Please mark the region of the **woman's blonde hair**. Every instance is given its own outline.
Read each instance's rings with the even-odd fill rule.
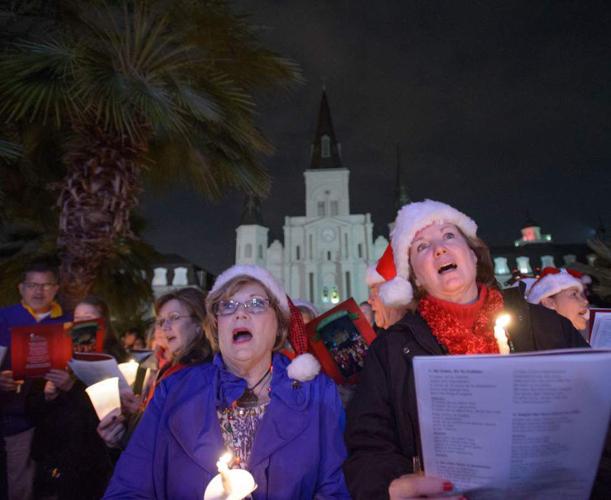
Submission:
[[[278,326],[273,351],[277,351],[283,348],[287,339],[289,324],[289,317],[282,311],[278,302],[266,285],[255,279],[247,275],[241,275],[233,278],[223,285],[217,290],[208,294],[206,301],[206,315],[204,323],[204,329],[206,336],[212,347],[215,351],[219,351],[218,330],[218,324],[216,312],[219,303],[224,300],[229,300],[231,296],[244,286],[252,283],[260,285],[264,290],[270,303],[270,307],[274,310],[276,317]]]

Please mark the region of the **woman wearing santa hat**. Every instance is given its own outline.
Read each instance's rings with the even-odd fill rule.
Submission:
[[[206,300],[205,333],[216,353],[212,363],[185,368],[163,382],[158,388],[126,450],[121,456],[105,498],[203,498],[205,489],[217,473],[217,461],[228,449],[234,457],[233,468],[247,469],[258,486],[252,494],[253,499],[273,499],[349,498],[341,467],[346,455],[342,434],[344,417],[341,403],[334,383],[320,371],[320,366],[313,356],[304,352],[306,338],[293,338],[294,333],[305,333],[298,310],[293,310],[285,291],[266,269],[250,265],[236,265],[223,272],[217,279]],[[287,335],[297,355],[292,361],[279,352],[285,347]]]
[[[533,304],[540,304],[569,319],[577,330],[585,330],[589,319],[588,301],[584,292],[584,285],[590,278],[574,270],[560,269],[548,267],[543,269],[540,276],[530,287],[527,297],[527,301]]]
[[[498,353],[505,350],[526,351],[572,347],[587,347],[587,343],[566,319],[543,307],[526,303],[519,289],[510,289],[502,294],[497,288],[488,247],[476,236],[477,226],[472,219],[447,204],[427,200],[404,206],[398,213],[391,239],[395,275],[380,286],[379,294],[385,305],[393,307],[410,306],[413,310],[392,326],[370,346],[357,391],[348,409],[346,440],[349,456],[344,466],[348,487],[354,499],[371,499],[425,497],[451,497],[453,485],[444,479],[418,475],[414,465],[419,463],[420,450],[417,407],[411,358],[420,355]],[[495,320],[500,313],[508,310],[514,319],[508,329],[508,339],[496,339],[493,332]]]

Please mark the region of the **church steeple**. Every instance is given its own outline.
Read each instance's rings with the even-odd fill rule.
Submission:
[[[341,147],[336,138],[333,125],[325,88],[323,87],[316,132],[312,145],[311,160],[311,164],[310,169],[343,168],[341,158]]]
[[[245,199],[242,212],[240,221],[240,225],[255,225],[264,226],[263,221],[261,210],[261,205],[260,198],[256,196],[252,195],[247,195]]]
[[[396,150],[396,174],[395,197],[395,210],[398,211],[402,207],[407,204],[411,202],[403,178],[401,168],[400,149],[397,143]]]

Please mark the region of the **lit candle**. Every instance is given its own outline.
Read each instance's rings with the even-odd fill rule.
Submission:
[[[509,325],[511,319],[509,315],[505,313],[497,317],[494,328],[494,334],[499,350],[500,354],[509,354],[510,350],[509,346],[508,339],[505,328]]]
[[[255,490],[257,486],[252,475],[247,470],[239,469],[230,469],[229,466],[233,457],[231,453],[227,452],[220,457],[216,464],[219,473],[213,478],[207,486],[204,495],[204,500],[240,500],[246,498]]]
[[[117,364],[120,371],[125,378],[127,384],[131,387],[135,381],[139,365],[133,358],[129,361],[124,363]]]
[[[229,464],[232,459],[232,454],[228,451],[222,455],[219,459],[216,464],[219,473],[221,477],[222,484],[224,492],[227,495],[231,494],[232,491]]]
[[[113,410],[121,407],[120,401],[119,384],[118,377],[113,377],[101,381],[86,388],[86,391],[100,420]]]

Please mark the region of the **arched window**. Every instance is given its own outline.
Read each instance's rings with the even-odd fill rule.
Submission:
[[[245,258],[251,258],[253,249],[252,248],[252,244],[249,243],[245,245]]]
[[[336,304],[340,302],[340,296],[337,287],[333,287],[331,290],[330,301],[331,303]]]
[[[324,303],[328,303],[330,300],[328,287],[324,286],[322,292],[322,302]]]
[[[262,245],[258,245],[258,257],[259,259],[263,259],[263,247]]]
[[[324,134],[321,138],[321,157],[324,158],[329,158],[331,155],[330,140],[329,136],[325,135]]]

